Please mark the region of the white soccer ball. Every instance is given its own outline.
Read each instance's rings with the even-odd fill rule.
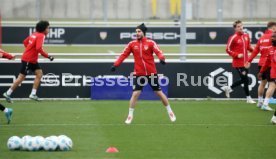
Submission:
[[[41,136],[38,136],[34,137],[34,139],[39,148],[38,147],[39,150],[43,149],[44,142],[45,138]]]
[[[56,150],[58,145],[57,144],[57,139],[54,137],[48,137],[46,138],[45,138],[43,146],[43,149],[47,151],[52,151]]]
[[[65,135],[62,135],[58,136],[58,146],[59,150],[66,151],[68,151],[72,149],[73,143],[71,139]]]
[[[13,136],[9,138],[7,142],[7,146],[9,150],[19,150],[21,148],[22,144],[22,139],[20,137],[16,136]]]
[[[38,142],[37,141],[35,137],[33,137],[29,138],[27,141],[26,139],[25,146],[26,150],[31,151],[38,151],[40,147],[40,143]]]
[[[28,144],[27,146],[28,142],[33,138],[31,136],[27,135],[25,136],[23,136],[22,139],[22,148],[21,146],[22,150],[28,150]]]
[[[58,137],[53,135],[54,136],[50,136],[48,137],[57,143],[58,141]]]

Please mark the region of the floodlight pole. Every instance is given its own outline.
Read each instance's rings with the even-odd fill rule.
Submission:
[[[182,0],[181,5],[181,10],[180,27],[180,59],[181,61],[185,61],[186,59],[186,55],[187,51],[186,46],[187,45],[186,38],[187,40],[186,31],[186,0]]]
[[[252,22],[253,20],[253,14],[254,2],[252,0],[250,1],[249,2],[249,18]]]
[[[40,0],[36,0],[36,17],[37,21],[39,21],[41,17],[40,12],[41,14],[40,8],[41,10],[40,6],[41,2]]]
[[[106,23],[108,20],[108,4],[107,0],[103,0],[103,18]]]
[[[223,20],[223,0],[217,0],[217,22],[222,22]]]
[[[93,16],[94,18],[93,13],[93,7],[94,5],[92,0],[90,0],[90,1],[89,5],[90,4],[89,8],[89,12],[90,20],[93,21]]]

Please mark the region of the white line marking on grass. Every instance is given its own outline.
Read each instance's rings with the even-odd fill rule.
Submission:
[[[276,125],[268,124],[212,124],[208,123],[204,124],[190,123],[177,123],[165,124],[167,123],[159,124],[153,124],[155,123],[149,124],[142,124],[144,123],[138,124],[134,124],[128,125],[121,123],[123,124],[117,123],[119,124],[114,124],[102,123],[104,124],[97,123],[77,124],[63,123],[65,124],[59,123],[55,124],[18,124],[4,125],[0,125],[0,127],[30,127],[49,126],[132,126],[130,125],[137,126],[195,126],[202,127],[207,126],[226,127],[272,127]]]

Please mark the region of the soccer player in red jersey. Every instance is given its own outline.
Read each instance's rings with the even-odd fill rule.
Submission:
[[[48,53],[43,50],[43,45],[45,37],[49,32],[49,26],[50,26],[48,21],[39,21],[36,25],[36,32],[31,35],[24,40],[23,43],[25,47],[25,50],[22,56],[21,61],[21,69],[18,77],[16,80],[8,90],[3,95],[7,101],[11,103],[12,101],[11,97],[10,97],[12,93],[22,82],[30,71],[34,72],[35,76],[35,78],[32,90],[30,96],[29,94],[29,98],[38,101],[39,99],[36,93],[40,83],[40,81],[43,75],[42,69],[40,67],[38,61],[38,55],[39,53],[46,58],[47,58],[51,61],[55,60],[54,59],[53,57],[48,55]]]
[[[233,27],[235,31],[235,34],[230,37],[227,44],[226,51],[232,58],[233,59],[232,63],[232,67],[236,69],[241,79],[233,83],[232,86],[226,86],[222,88],[225,92],[226,97],[230,98],[230,93],[232,90],[234,88],[241,85],[242,84],[244,84],[244,91],[246,95],[247,99],[247,103],[251,103],[252,104],[257,102],[253,101],[250,95],[249,91],[249,87],[248,70],[245,66],[245,65],[248,60],[248,51],[252,52],[253,50],[250,43],[250,39],[249,35],[243,32],[243,26],[242,21],[238,20],[233,23]]]
[[[259,39],[250,57],[249,58],[247,63],[246,66],[248,69],[250,66],[252,61],[257,55],[259,53],[261,54],[258,65],[260,70],[263,65],[264,65],[267,58],[268,53],[271,46],[271,37],[274,31],[275,33],[276,31],[276,22],[268,22],[267,26],[267,30],[266,30],[264,35]],[[270,67],[262,74],[261,83],[259,84],[258,91],[258,100],[257,107],[261,108],[264,110],[273,110],[268,105],[270,99],[265,98],[265,100],[263,100],[263,97],[266,84],[269,82],[269,84],[273,82],[270,77]]]
[[[161,64],[165,65],[165,58],[162,52],[154,41],[146,38],[145,36],[146,34],[147,28],[144,23],[136,27],[136,35],[137,39],[129,42],[123,52],[111,68],[111,71],[114,72],[118,66],[120,66],[125,59],[132,53],[134,57],[134,72],[133,91],[131,99],[130,99],[128,116],[125,122],[126,124],[130,124],[133,119],[133,114],[136,103],[139,97],[144,86],[148,83],[156,94],[158,96],[159,96],[163,104],[166,108],[170,119],[173,123],[176,119],[176,118],[170,106],[167,98],[162,91],[160,86],[158,82],[158,77],[156,67],[154,61],[153,53],[155,53],[159,59]]]
[[[264,72],[270,67],[271,67],[270,74],[270,78],[274,81],[269,83],[269,87],[266,93],[266,98],[270,99],[274,93],[276,86],[276,33],[274,33],[273,35],[272,33],[271,39],[272,47],[269,48],[269,55],[268,53],[267,58],[264,65],[262,67],[259,73],[258,74],[258,78],[261,79],[263,75]],[[271,120],[272,123],[275,124],[276,124],[276,109],[274,113],[274,114]]]
[[[7,123],[10,124],[11,119],[13,111],[13,109],[11,108],[6,108],[4,105],[0,104],[0,109],[3,113],[4,112],[6,119],[7,119]],[[10,60],[14,60],[15,58],[15,56],[11,54],[4,51],[5,50],[0,49],[0,58],[5,58]]]

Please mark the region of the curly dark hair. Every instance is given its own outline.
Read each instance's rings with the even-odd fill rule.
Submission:
[[[42,21],[39,21],[36,25],[36,31],[39,32],[44,32],[49,25],[50,25],[48,21],[40,20]]]

